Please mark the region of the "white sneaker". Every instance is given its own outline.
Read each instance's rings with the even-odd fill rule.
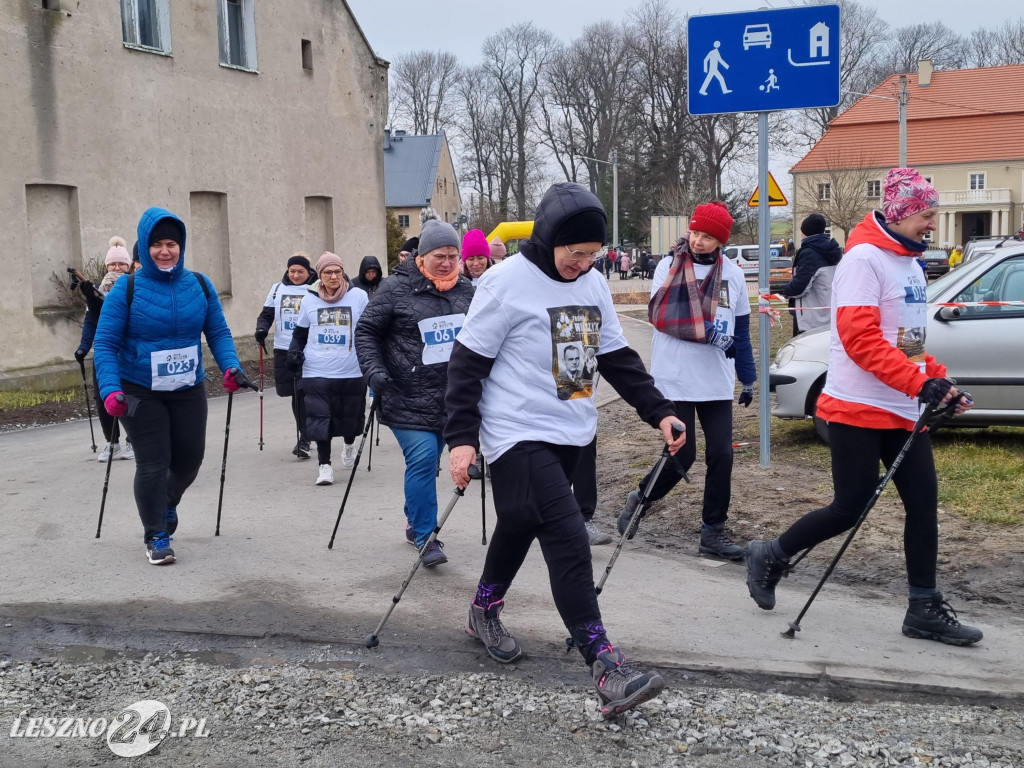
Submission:
[[[116,459],[121,452],[121,448],[119,443],[107,443],[97,460],[102,463],[108,462],[112,457]]]
[[[342,458],[342,465],[346,468],[350,468],[354,466],[357,449],[356,445],[354,443],[350,445],[345,444],[343,449]]]
[[[598,528],[594,521],[585,521],[585,527],[591,545],[602,545],[611,543],[612,537],[607,533]]]
[[[123,451],[121,452],[120,459],[125,460],[132,460],[135,458],[135,454],[132,445],[130,441],[126,439],[125,445]]]
[[[332,485],[334,481],[334,473],[331,465],[327,464],[321,464],[319,467],[319,472],[316,485],[321,486]]]

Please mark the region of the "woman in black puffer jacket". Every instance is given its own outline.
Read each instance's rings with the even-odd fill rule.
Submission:
[[[423,224],[418,257],[400,263],[389,278],[383,281],[359,320],[355,333],[356,350],[362,371],[381,406],[381,423],[391,428],[402,448],[406,463],[405,486],[406,540],[421,548],[435,527],[437,518],[436,471],[443,443],[448,362],[456,335],[460,331],[475,290],[469,280],[459,274],[459,236],[451,225],[431,218]],[[423,566],[434,566],[448,561],[440,541],[435,541],[424,555]]]

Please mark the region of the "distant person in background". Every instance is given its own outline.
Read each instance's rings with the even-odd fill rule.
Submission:
[[[950,254],[948,261],[950,269],[954,269],[962,263],[963,257],[963,250],[961,245],[956,245]]]
[[[352,288],[357,288],[362,290],[366,293],[368,298],[372,298],[383,278],[383,272],[379,261],[376,256],[368,255],[362,259],[359,269],[358,276],[350,281]]]
[[[829,326],[830,320],[833,276],[843,252],[837,241],[825,234],[827,222],[822,214],[814,213],[804,219],[800,228],[804,236],[794,261],[792,279],[777,290],[780,294],[790,299],[793,313],[793,334]]]
[[[406,261],[409,256],[415,254],[418,248],[419,242],[419,237],[413,237],[406,240],[401,247],[399,253],[399,263]]]
[[[618,264],[620,276],[620,280],[625,280],[630,279],[631,258],[627,252],[623,252],[619,257]]]
[[[507,257],[507,248],[501,237],[497,235],[491,239],[489,245],[491,264],[495,264],[500,262]]]
[[[490,258],[491,247],[483,231],[478,229],[473,229],[466,232],[463,237],[461,250],[462,268],[462,274],[469,279],[475,286],[488,268],[492,265]]]

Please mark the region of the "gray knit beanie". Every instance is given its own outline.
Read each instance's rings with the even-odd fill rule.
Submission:
[[[428,219],[423,225],[419,238],[418,253],[422,255],[441,247],[452,246],[459,250],[461,244],[459,236],[453,226],[437,219]]]

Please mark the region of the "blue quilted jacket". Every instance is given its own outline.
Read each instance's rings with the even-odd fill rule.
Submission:
[[[153,390],[154,372],[167,373],[167,363],[160,354],[173,350],[193,350],[183,356],[193,361],[184,365],[185,374],[169,381],[176,382],[169,386],[161,380],[158,389],[184,389],[204,382],[201,341],[203,333],[221,370],[241,366],[216,291],[206,278],[185,268],[185,236],[181,245],[181,255],[176,265],[168,272],[161,271],[150,258],[147,245],[154,226],[164,218],[176,219],[184,232],[184,224],[173,214],[161,208],[153,207],[146,210],[139,221],[137,232],[141,265],[134,275],[134,293],[131,307],[127,305],[127,278],[119,279],[106,297],[94,340],[94,358],[101,398],[122,389],[122,379]],[[208,299],[200,281],[206,280],[209,293]]]

